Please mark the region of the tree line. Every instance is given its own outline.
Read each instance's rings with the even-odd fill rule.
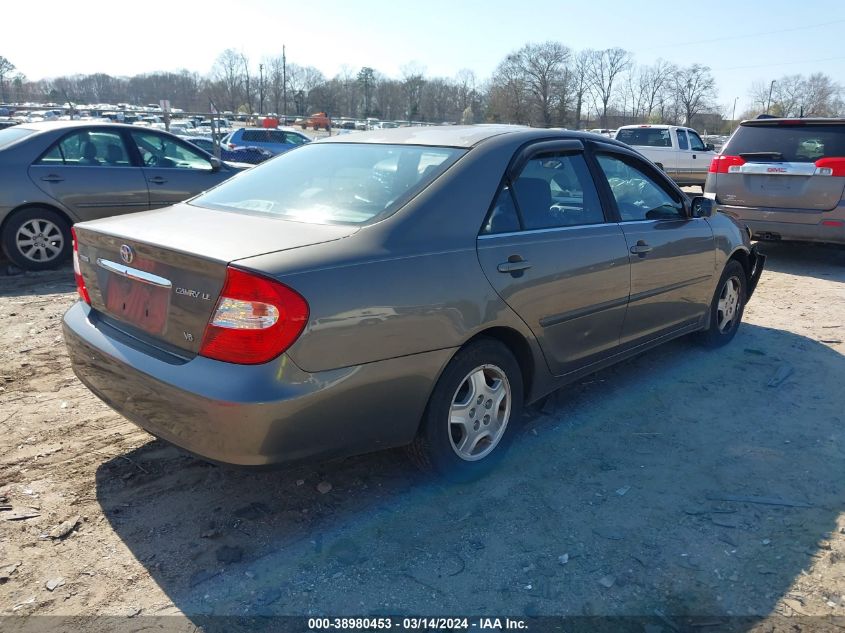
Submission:
[[[10,61],[0,55],[0,101],[22,102],[125,103],[144,105],[168,98],[173,106],[187,111],[208,112],[210,100],[219,111],[305,114],[320,110],[338,116],[458,123],[497,122],[572,128],[595,127],[612,128],[625,123],[646,122],[686,124],[714,131],[733,115],[717,104],[718,93],[710,68],[702,64],[680,66],[662,59],[652,64],[637,64],[630,52],[620,48],[576,51],[558,42],[529,43],[505,56],[488,79],[481,80],[470,69],[461,69],[452,77],[427,77],[424,67],[412,62],[401,67],[399,77],[389,77],[372,67],[344,67],[331,79],[315,68],[288,62],[283,55],[254,60],[231,48],[221,52],[207,76],[186,70],[146,73],[125,78],[98,73],[28,81]],[[845,113],[842,88],[828,76],[818,72],[807,77],[793,74],[766,84],[752,84],[749,94],[753,106],[742,115],[748,117],[764,112],[786,116],[829,116]]]

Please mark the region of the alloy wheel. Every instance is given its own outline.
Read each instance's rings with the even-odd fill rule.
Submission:
[[[449,413],[449,435],[452,448],[459,457],[466,461],[478,461],[490,454],[496,447],[504,435],[509,420],[511,409],[511,387],[507,377],[503,370],[495,365],[488,364],[477,367],[467,374],[460,384],[453,397]]]

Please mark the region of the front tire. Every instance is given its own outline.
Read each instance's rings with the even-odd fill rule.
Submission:
[[[7,257],[18,267],[25,270],[43,270],[55,268],[69,258],[72,250],[70,226],[65,217],[52,209],[40,207],[32,207],[15,213],[8,219],[4,227],[2,237],[2,248]]]
[[[711,348],[720,347],[728,343],[734,338],[741,322],[747,297],[747,280],[745,269],[738,261],[732,260],[727,263],[719,282],[711,304],[709,325],[707,329],[699,333],[699,341],[704,345]]]
[[[418,435],[407,449],[412,460],[421,470],[430,471],[457,482],[473,481],[489,473],[503,458],[514,436],[513,424],[521,417],[523,402],[523,381],[519,364],[508,348],[500,342],[490,339],[480,339],[459,351],[447,366],[437,383],[427,405]]]

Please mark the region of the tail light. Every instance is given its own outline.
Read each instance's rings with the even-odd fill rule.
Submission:
[[[81,273],[78,250],[78,241],[75,230],[71,227],[72,242],[73,250],[73,261],[74,275],[79,296],[81,300],[90,305],[91,305],[91,300]]]
[[[212,359],[239,364],[259,364],[267,362],[280,355],[299,337],[307,322],[309,314],[308,304],[303,297],[290,288],[273,279],[229,266],[224,285],[214,313],[206,327],[199,354]]]
[[[721,155],[717,155],[712,160],[708,171],[711,173],[740,173],[740,167],[746,163],[741,157],[737,156]]]
[[[233,143],[228,143],[228,147],[231,151],[231,149],[235,149],[236,145]]]
[[[816,169],[814,175],[833,176],[841,177],[845,176],[845,158],[837,157],[821,158],[815,162]]]

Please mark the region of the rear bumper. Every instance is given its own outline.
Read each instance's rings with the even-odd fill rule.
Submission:
[[[310,458],[327,458],[361,453],[407,444],[414,437],[432,387],[453,350],[442,350],[317,373],[302,372],[285,354],[265,365],[252,366],[234,365],[200,357],[184,362],[154,357],[142,349],[143,344],[129,345],[83,303],[78,301],[64,316],[63,330],[74,373],[89,389],[120,414],[152,434],[204,458],[223,463],[258,466]]]
[[[740,223],[749,226],[753,239],[819,242],[841,244],[845,244],[845,208],[841,207],[829,212],[813,214],[818,220],[811,223],[801,222],[791,222],[781,219],[777,220],[761,219],[768,210],[764,209],[719,205],[719,210],[732,217]],[[806,218],[808,212],[801,210],[794,210],[795,218]],[[790,213],[790,209],[777,209],[777,215],[781,217]]]

